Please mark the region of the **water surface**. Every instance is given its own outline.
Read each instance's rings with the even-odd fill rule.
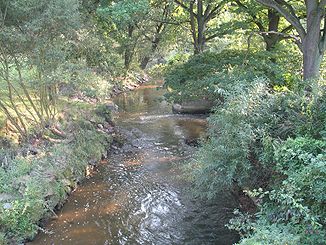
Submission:
[[[35,245],[40,244],[112,245],[135,244],[171,245],[176,244],[202,245],[207,244],[231,244],[237,241],[237,236],[228,230],[224,225],[231,216],[233,205],[230,199],[222,196],[216,200],[208,202],[194,198],[186,191],[190,185],[181,175],[180,167],[189,160],[197,149],[184,143],[198,138],[205,133],[206,125],[205,116],[195,116],[173,115],[169,104],[163,100],[163,90],[154,85],[145,85],[134,91],[122,94],[116,98],[115,102],[119,107],[119,112],[116,119],[118,126],[125,136],[126,142],[122,149],[116,148],[105,162],[100,165],[97,174],[83,182],[79,188],[72,194],[56,218],[49,222],[45,228],[49,232],[39,234],[31,244]]]

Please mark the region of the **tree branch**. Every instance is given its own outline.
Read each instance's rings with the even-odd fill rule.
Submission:
[[[292,27],[294,26],[290,25],[288,26],[282,30],[281,29],[281,33],[286,33],[294,28]]]
[[[269,32],[256,32],[259,34],[263,35],[267,35],[271,34],[278,35],[282,37],[282,39],[293,39],[294,41],[298,46],[300,50],[302,49],[302,45],[300,37],[296,36],[297,35],[288,34],[281,32],[271,31],[267,31]]]
[[[295,15],[294,10],[291,5],[290,5],[283,0],[255,0],[258,2],[266,6],[274,9],[284,16],[290,24],[292,24],[299,34],[302,40],[306,35],[306,32],[304,28],[301,24],[299,18]],[[281,3],[286,4],[284,5],[288,8],[287,9],[283,7]]]
[[[204,13],[204,18],[205,20],[208,16],[211,10],[211,4],[209,4],[206,9]]]
[[[222,34],[220,33],[216,33],[210,36],[205,39],[207,42],[219,36],[220,35]]]
[[[205,19],[206,23],[207,22],[214,18],[220,11],[226,2],[227,1],[224,1],[221,3],[211,10],[211,11],[207,16]]]
[[[262,23],[258,21],[258,19],[256,15],[252,13],[253,12],[249,10],[251,9],[249,8],[243,4],[240,0],[235,0],[236,4],[241,8],[245,10],[249,16],[253,19],[253,21],[257,26],[260,31],[265,31],[265,29]]]
[[[186,6],[183,2],[178,0],[174,0],[174,2],[180,6],[188,12],[192,14],[197,18],[197,14],[193,12],[193,9],[192,11],[191,7]],[[193,5],[193,2],[192,3]]]

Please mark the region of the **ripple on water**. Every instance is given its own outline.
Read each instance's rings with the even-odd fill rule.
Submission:
[[[185,145],[185,139],[196,139],[205,132],[206,124],[202,117],[191,117],[183,115],[173,115],[168,104],[159,99],[164,92],[151,87],[143,87],[129,94],[124,94],[118,97],[116,102],[123,111],[117,119],[117,123],[125,135],[127,143],[118,153],[110,156],[107,164],[100,166],[99,173],[85,181],[70,198],[55,220],[49,222],[46,228],[54,234],[41,234],[30,244],[81,245],[121,245],[126,244],[135,245],[139,244],[160,245],[206,245],[228,245],[237,241],[237,236],[226,229],[224,225],[232,213],[233,203],[227,197],[221,196],[214,201],[206,202],[195,198],[184,190],[191,184],[180,177],[180,170],[178,166],[189,159],[195,151],[195,147]]]

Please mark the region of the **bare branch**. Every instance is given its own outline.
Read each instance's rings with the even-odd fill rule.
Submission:
[[[5,8],[4,12],[3,14],[0,8],[0,15],[2,23],[4,23],[6,19],[8,9],[9,1],[8,1]]]
[[[211,10],[211,4],[209,4],[206,9],[204,13],[204,18],[205,20],[208,16]]]

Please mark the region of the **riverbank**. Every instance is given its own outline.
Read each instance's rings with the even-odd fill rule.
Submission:
[[[51,217],[56,216],[55,211],[61,208],[70,194],[84,178],[90,174],[93,167],[106,157],[111,144],[117,137],[114,123],[111,116],[114,105],[108,100],[101,103],[80,97],[74,97],[67,100],[55,124],[49,128],[47,134],[32,138],[23,144],[15,145],[8,140],[3,138],[0,143],[0,161],[3,165],[0,169],[0,244],[18,244],[33,238],[38,232],[43,230],[40,224]],[[124,91],[132,90],[148,80],[144,78],[133,79],[129,78],[120,82],[121,86],[116,90],[112,90],[111,98]]]
[[[58,217],[48,222],[44,227],[47,233],[41,232],[29,245],[58,244],[62,245],[83,244],[186,244],[192,245],[203,244],[232,244],[238,241],[237,234],[228,230],[225,225],[233,215],[234,202],[226,194],[209,201],[199,199],[189,193],[191,181],[183,176],[183,168],[191,159],[198,149],[188,142],[194,142],[206,134],[206,118],[199,115],[177,115],[172,113],[171,104],[167,103],[163,96],[165,91],[160,82],[145,84],[132,92],[119,95],[114,99],[114,103],[120,108],[115,117],[115,121],[125,140],[123,146],[113,147],[107,160],[97,168],[97,173],[90,178],[85,180],[69,198],[63,208],[57,213]]]

